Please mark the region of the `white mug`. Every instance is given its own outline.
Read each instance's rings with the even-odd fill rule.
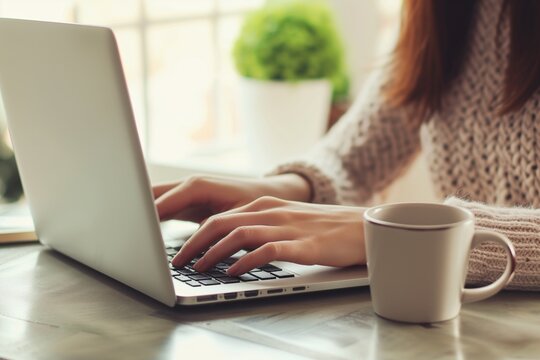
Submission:
[[[462,303],[482,300],[496,294],[512,279],[516,267],[515,251],[509,239],[505,236],[496,232],[475,230],[474,215],[468,210],[455,206],[427,203],[398,203],[378,206],[368,209],[364,215],[367,262],[372,301],[375,313],[387,319],[416,323],[427,323],[448,320],[458,316]],[[470,249],[488,241],[497,243],[506,250],[507,262],[504,272],[495,282],[483,287],[471,289],[464,288]]]

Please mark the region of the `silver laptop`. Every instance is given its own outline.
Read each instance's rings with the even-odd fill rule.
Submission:
[[[168,261],[177,249],[166,249],[156,211],[114,35],[109,28],[8,19],[0,19],[0,87],[9,127],[25,192],[40,240],[44,244],[169,306],[235,301],[251,298],[276,296],[367,285],[367,273],[365,267],[335,268],[319,266],[305,266],[281,262],[274,262],[255,270],[243,278],[227,278],[224,271],[235,259],[227,259],[205,274],[197,274],[188,266],[183,269],[172,269]]]

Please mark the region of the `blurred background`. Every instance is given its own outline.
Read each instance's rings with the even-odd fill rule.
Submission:
[[[195,173],[205,173],[244,176],[257,175],[260,171],[249,160],[250,151],[244,140],[245,127],[239,119],[238,102],[238,78],[232,54],[234,45],[247,15],[265,6],[266,2],[261,0],[0,0],[0,16],[7,17],[109,26],[115,31],[120,50],[141,141],[153,180],[161,181]],[[345,52],[345,61],[348,72],[348,97],[333,111],[342,112],[359,92],[369,71],[385,63],[393,45],[399,24],[401,0],[328,0],[327,4],[333,12]],[[0,122],[5,130],[5,119],[0,114]],[[8,137],[3,130],[3,137],[9,145]]]

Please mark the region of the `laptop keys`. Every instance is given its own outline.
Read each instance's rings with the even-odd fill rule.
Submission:
[[[183,282],[193,280],[188,277],[189,276],[181,275],[175,275],[174,278],[176,278],[178,280]]]
[[[243,282],[248,282],[281,278],[287,278],[294,277],[294,274],[285,271],[278,267],[271,264],[267,264],[254,269],[247,273],[236,277],[231,277],[226,274],[228,268],[238,260],[235,258],[228,258],[215,265],[215,267],[204,273],[199,273],[191,267],[201,257],[197,257],[188,264],[182,268],[176,268],[169,263],[171,274],[175,279],[193,287],[208,286],[223,284],[229,284]],[[180,248],[167,248],[167,254],[170,261]]]
[[[229,276],[225,273],[221,271],[217,270],[212,270],[205,273],[206,274],[214,278],[226,277]]]
[[[229,258],[224,260],[221,262],[229,265],[235,264],[234,263],[239,259],[234,258]]]
[[[264,271],[270,272],[274,273],[273,272],[281,271],[282,269],[271,264],[267,264],[260,267],[258,268]]]
[[[239,283],[240,281],[240,279],[232,277],[227,276],[225,277],[221,277],[215,278],[222,283],[226,284],[235,283]]]
[[[178,251],[172,248],[166,248],[166,250],[167,256],[172,257],[174,257],[176,254],[177,252]]]
[[[213,279],[206,279],[204,280],[200,280],[199,283],[202,283],[200,284],[208,286],[211,285],[216,285],[221,284],[220,282]]]
[[[193,280],[204,280],[211,279],[211,277],[207,275],[203,274],[192,274],[187,276]]]
[[[260,280],[258,278],[248,273],[244,274],[237,277],[242,281],[247,282]]]
[[[177,269],[177,272],[180,274],[184,275],[188,275],[195,274],[196,272],[190,269],[184,268],[182,269]]]
[[[280,271],[272,272],[272,275],[274,275],[279,278],[287,278],[294,277],[294,274],[281,270]]]
[[[251,275],[261,280],[265,280],[274,279],[277,277],[272,274],[264,271],[259,271],[257,272],[250,272]]]

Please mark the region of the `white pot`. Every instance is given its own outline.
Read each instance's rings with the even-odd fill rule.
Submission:
[[[264,81],[245,78],[240,78],[239,89],[239,116],[244,132],[250,155],[251,162],[255,169],[262,171],[267,170],[279,163],[298,156],[310,149],[324,133],[327,125],[331,99],[331,83],[327,80],[309,80],[296,82],[274,81]]]

